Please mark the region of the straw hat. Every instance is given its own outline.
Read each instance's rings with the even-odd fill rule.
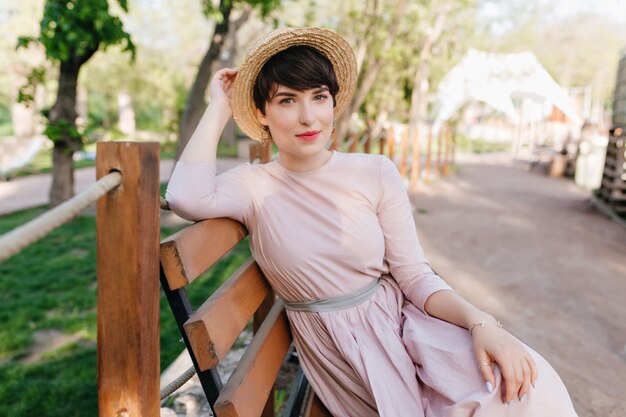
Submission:
[[[257,77],[265,63],[275,54],[292,46],[299,45],[306,45],[314,48],[328,58],[332,65],[339,85],[339,91],[336,97],[335,115],[341,114],[347,106],[356,88],[357,74],[357,66],[353,50],[345,40],[333,31],[326,29],[308,27],[306,28],[284,28],[273,31],[261,39],[252,47],[240,69],[234,83],[231,99],[234,118],[241,130],[254,140],[261,141],[263,129],[256,116],[256,108],[253,98],[253,89]]]

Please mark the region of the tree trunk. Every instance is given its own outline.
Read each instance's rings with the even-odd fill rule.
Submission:
[[[73,152],[72,148],[65,143],[60,141],[55,141],[52,156],[52,175],[53,181],[49,196],[50,200],[50,204],[53,208],[72,197],[74,193],[74,181]]]
[[[76,127],[76,100],[78,73],[82,62],[73,60],[62,62],[60,67],[59,84],[56,101],[50,112],[49,125],[53,127],[63,123],[67,128],[60,132],[58,136],[52,137],[54,143],[52,176],[53,180],[49,195],[50,199],[50,205],[54,207],[72,197],[74,193],[73,162],[73,153],[81,147],[80,138],[73,137],[68,131]]]
[[[211,75],[214,71],[214,67],[222,50],[228,31],[230,14],[232,9],[232,0],[220,0],[219,10],[223,18],[221,22],[215,25],[215,27],[210,46],[201,62],[193,84],[187,100],[180,127],[176,158],[178,159],[196,128],[206,107],[205,94]]]
[[[411,99],[411,105],[409,113],[410,138],[414,136],[416,131],[423,127],[427,118],[427,101],[429,89],[429,75],[431,50],[442,34],[447,15],[450,11],[449,8],[443,8],[436,15],[434,24],[425,37],[419,53],[419,59],[413,82],[413,89]]]
[[[379,57],[370,63],[364,64],[359,76],[357,88],[349,106],[337,120],[336,129],[336,136],[338,143],[342,142],[348,133],[350,120],[353,113],[357,111],[365,100],[367,94],[375,82],[379,69],[383,62],[381,57]],[[394,41],[398,31],[400,20],[404,15],[406,0],[398,0],[391,23],[380,51],[383,52],[389,50]]]
[[[228,32],[224,47],[227,51],[225,59],[220,59],[218,69],[227,68],[233,68],[235,65],[235,58],[237,50],[237,34],[239,29],[248,19],[252,10],[251,6],[247,5],[242,11],[238,18],[233,20],[229,26]],[[220,142],[228,147],[237,147],[237,141],[235,123],[232,118],[225,126]]]

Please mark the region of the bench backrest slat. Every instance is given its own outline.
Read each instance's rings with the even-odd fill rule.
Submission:
[[[161,261],[170,289],[174,290],[185,287],[215,263],[247,235],[247,231],[241,223],[230,219],[221,218],[199,222],[187,227],[164,240],[161,244]]]
[[[188,338],[201,370],[206,370],[218,364],[226,355],[238,337],[271,290],[256,262],[251,257],[214,293],[203,304],[187,321],[184,326]]]
[[[214,407],[217,417],[258,417],[261,413],[271,392],[282,363],[291,345],[292,337],[282,301],[277,300],[244,354],[235,371],[224,387]]]

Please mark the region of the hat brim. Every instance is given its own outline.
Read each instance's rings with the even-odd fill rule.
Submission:
[[[242,131],[252,139],[261,141],[263,128],[256,116],[256,108],[253,97],[253,88],[259,73],[267,61],[275,54],[292,46],[301,45],[306,45],[314,48],[326,56],[332,64],[339,86],[339,90],[336,97],[335,115],[341,114],[347,107],[355,91],[357,80],[357,65],[353,50],[343,38],[331,30],[319,28],[284,28],[273,31],[260,40],[252,47],[240,68],[234,83],[231,98],[234,119]]]

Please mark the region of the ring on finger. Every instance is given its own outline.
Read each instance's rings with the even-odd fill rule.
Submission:
[[[480,367],[486,366],[490,366],[491,364],[491,362],[484,362],[480,364]]]

